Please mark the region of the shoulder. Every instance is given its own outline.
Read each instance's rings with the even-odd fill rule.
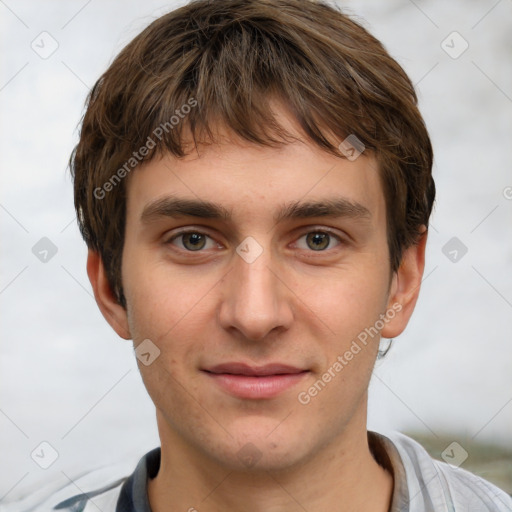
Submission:
[[[56,479],[39,489],[32,489],[24,498],[14,502],[0,505],[0,512],[47,512],[51,511],[70,512],[87,512],[92,511],[115,512],[117,503],[123,484],[129,477],[126,466],[120,465],[112,465],[77,475],[68,475],[64,473]]]
[[[500,488],[464,469],[432,458],[420,444],[409,437],[398,432],[393,432],[382,437],[392,444],[400,458],[404,469],[411,510],[429,510],[431,506],[433,510],[465,510],[469,512],[512,512],[512,497]],[[449,456],[456,457],[457,444],[450,451]],[[413,506],[416,501],[418,507]]]

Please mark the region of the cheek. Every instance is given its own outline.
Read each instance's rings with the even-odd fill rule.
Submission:
[[[168,337],[174,337],[185,329],[195,329],[208,304],[208,295],[214,290],[217,279],[210,274],[199,275],[200,273],[181,272],[175,268],[170,269],[168,264],[160,262],[151,263],[148,258],[140,264],[130,259],[123,265],[124,275],[124,288],[128,306],[128,315],[130,324],[133,328],[134,339],[147,338],[157,340],[162,340]]]
[[[152,279],[149,272],[146,278],[141,274],[133,280],[127,292],[128,310],[128,318],[135,345],[146,339],[150,339],[157,347],[158,356],[149,366],[137,362],[147,390],[157,407],[163,410],[173,410],[177,415],[188,402],[187,397],[196,395],[194,387],[193,371],[197,363],[198,341],[205,339],[205,322],[212,316],[207,314],[208,302],[205,291],[195,286],[187,287],[176,279],[171,284],[162,279]],[[187,293],[182,293],[185,286]]]
[[[189,271],[186,276],[175,269],[171,275],[167,266],[160,264],[127,267],[129,278],[126,283],[125,294],[127,299],[128,319],[132,336],[136,345],[146,339],[151,340],[160,352],[158,358],[149,366],[138,363],[146,387],[154,402],[162,408],[170,407],[179,412],[186,402],[186,398],[183,394],[185,383],[188,393],[194,393],[194,371],[197,365],[198,355],[205,344],[212,344],[207,335],[213,335],[212,322],[213,305],[212,299],[215,295],[215,285],[218,280],[209,276],[191,275]]]
[[[359,268],[355,266],[336,269],[323,276],[319,275],[300,278],[302,282],[297,287],[297,296],[301,298],[309,309],[310,315],[317,316],[329,329],[330,334],[335,336],[342,344],[355,337],[363,330],[374,325],[380,314],[384,312],[387,304],[388,290],[388,275],[375,264]]]

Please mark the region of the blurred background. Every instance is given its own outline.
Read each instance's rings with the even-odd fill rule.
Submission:
[[[105,464],[122,463],[130,473],[141,456],[159,443],[153,406],[139,376],[131,343],[118,338],[99,314],[85,270],[86,247],[77,230],[67,161],[78,136],[77,130],[86,94],[120,49],[155,18],[179,4],[160,0],[134,1],[58,0],[1,0],[0,5],[0,37],[3,50],[0,72],[0,142],[1,146],[0,233],[2,239],[0,283],[1,332],[0,375],[0,504],[39,490],[49,480],[69,484],[69,477]],[[421,107],[435,150],[434,174],[438,192],[428,243],[425,276],[416,312],[406,332],[395,340],[388,355],[377,363],[370,389],[369,428],[383,433],[399,430],[420,439],[436,459],[454,453],[459,466],[475,471],[512,493],[512,1],[360,0],[339,3],[384,43],[416,84]]]

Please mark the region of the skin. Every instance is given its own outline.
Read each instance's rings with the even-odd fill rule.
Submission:
[[[335,361],[349,349],[353,340],[397,303],[402,307],[379,333],[388,339],[398,336],[407,325],[418,296],[423,271],[426,233],[417,244],[406,250],[399,271],[391,275],[386,234],[385,202],[375,159],[365,153],[353,161],[329,155],[304,139],[274,149],[243,142],[226,132],[219,143],[202,146],[181,160],[168,155],[143,165],[132,174],[128,181],[126,235],[123,251],[122,279],[127,305],[126,310],[114,301],[99,254],[89,251],[87,268],[95,296],[104,317],[121,337],[134,340],[135,347],[148,338],[160,349],[160,356],[148,367],[138,362],[143,381],[155,405],[162,450],[160,473],[147,486],[152,510],[158,512],[196,509],[200,512],[235,510],[252,512],[322,510],[384,512],[389,509],[394,477],[374,460],[367,443],[367,391],[379,344],[377,335],[305,406],[298,401],[298,393],[309,389]],[[218,387],[202,369],[233,360],[258,365],[277,362],[309,370],[297,384],[273,398],[256,400],[234,397]],[[205,200],[220,204],[232,213],[231,220],[161,216],[144,223],[140,217],[146,205],[171,194],[176,197]],[[289,219],[276,223],[273,217],[282,204],[297,201],[319,201],[339,196],[365,207],[370,215]],[[248,264],[235,250],[248,235],[255,239],[263,251],[256,260]],[[179,229],[188,228],[207,235],[206,244],[200,251],[191,251],[185,236],[172,239]],[[327,230],[334,233],[318,251],[306,235]],[[250,442],[258,456],[250,467],[239,456],[239,451]],[[280,121],[300,138],[300,133],[291,118],[282,112]]]

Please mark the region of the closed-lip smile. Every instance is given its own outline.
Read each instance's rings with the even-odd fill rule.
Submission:
[[[280,363],[273,363],[257,366],[239,362],[230,362],[216,365],[201,370],[222,389],[232,395],[244,399],[268,399],[276,396],[298,383],[309,371],[309,370]]]

